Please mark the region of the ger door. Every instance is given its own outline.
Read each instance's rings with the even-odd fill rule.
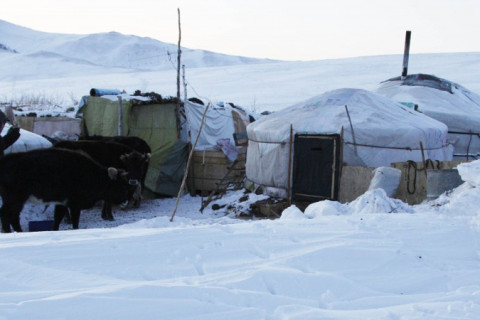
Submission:
[[[341,160],[341,140],[340,135],[296,135],[294,143],[294,157],[292,175],[292,197],[293,201],[309,202],[314,202],[327,199],[332,200],[337,200],[338,196],[339,175]]]

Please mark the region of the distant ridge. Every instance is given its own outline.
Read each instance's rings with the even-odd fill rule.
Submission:
[[[81,35],[48,33],[37,31],[0,20],[0,50],[29,55],[41,53],[45,55],[49,53],[54,54],[63,59],[71,59],[75,61],[84,61],[102,67],[109,67],[124,68],[136,70],[162,70],[176,67],[177,45],[162,42],[151,38],[132,35],[126,35],[116,32],[101,33]],[[275,60],[250,58],[216,53],[210,51],[191,49],[182,47],[182,63],[189,68],[238,65],[276,62]]]

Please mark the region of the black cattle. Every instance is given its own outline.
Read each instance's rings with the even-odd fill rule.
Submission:
[[[13,127],[10,127],[5,136],[1,137],[0,138],[0,156],[4,156],[4,150],[11,146],[12,145],[17,141],[20,136],[20,128],[12,126]]]
[[[146,141],[138,137],[134,136],[106,136],[95,135],[91,136],[85,136],[81,138],[81,140],[102,141],[111,141],[127,145],[139,152],[144,154],[151,153],[151,148],[146,142]]]
[[[132,148],[138,152],[142,154],[151,154],[151,149],[147,142],[139,137],[133,136],[107,136],[94,135],[82,137],[82,140],[103,141],[111,141],[123,144],[128,146]],[[149,165],[149,161],[146,161],[144,167],[144,175],[141,180],[142,191],[145,189],[145,180]]]
[[[72,225],[74,229],[78,228],[81,210],[93,207],[98,201],[103,200],[118,204],[125,202],[129,196],[128,192],[129,186],[126,172],[112,167],[108,168],[100,164],[87,155],[82,153],[68,150],[51,148],[47,149],[38,149],[25,152],[9,154],[0,158],[0,194],[3,202],[0,211],[3,232],[11,232],[11,225],[16,232],[22,232],[19,218],[25,202],[34,199],[47,203],[56,203],[59,209],[55,213],[54,230],[58,230],[62,211],[69,209],[72,217]]]
[[[9,129],[5,135],[4,137],[0,136],[0,155],[1,157],[4,153],[5,148],[6,149],[15,143],[20,136],[20,128],[16,126],[13,126],[9,128]],[[0,110],[0,132],[2,132],[7,122],[12,122],[14,121],[8,117],[4,112]],[[13,112],[10,108],[10,115],[13,119],[14,117]]]
[[[150,154],[142,154],[125,145],[113,142],[77,140],[79,141],[65,141],[56,142],[54,147],[81,151],[86,153],[101,164],[105,166],[125,169],[128,173],[129,180],[132,187],[130,191],[131,198],[134,202],[134,206],[138,207],[141,200],[141,180],[144,176],[145,163],[149,161]],[[111,203],[105,200],[102,210],[102,218],[106,220],[113,220]]]

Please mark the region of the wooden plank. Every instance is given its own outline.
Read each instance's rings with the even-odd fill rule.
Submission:
[[[209,192],[214,190],[217,188],[217,184],[225,177],[233,163],[228,160],[223,152],[218,150],[206,150],[204,151],[195,151],[193,155],[190,175],[189,186],[191,192]],[[239,162],[235,168],[226,176],[230,179],[242,179],[245,175],[246,148],[242,148],[239,152]]]

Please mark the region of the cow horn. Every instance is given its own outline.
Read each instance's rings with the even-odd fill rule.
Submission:
[[[113,167],[109,167],[108,169],[108,173],[109,177],[111,180],[115,180],[117,177],[118,171],[117,169]]]
[[[144,155],[146,159],[146,160],[150,160],[151,156],[151,153],[148,153],[144,154]]]

